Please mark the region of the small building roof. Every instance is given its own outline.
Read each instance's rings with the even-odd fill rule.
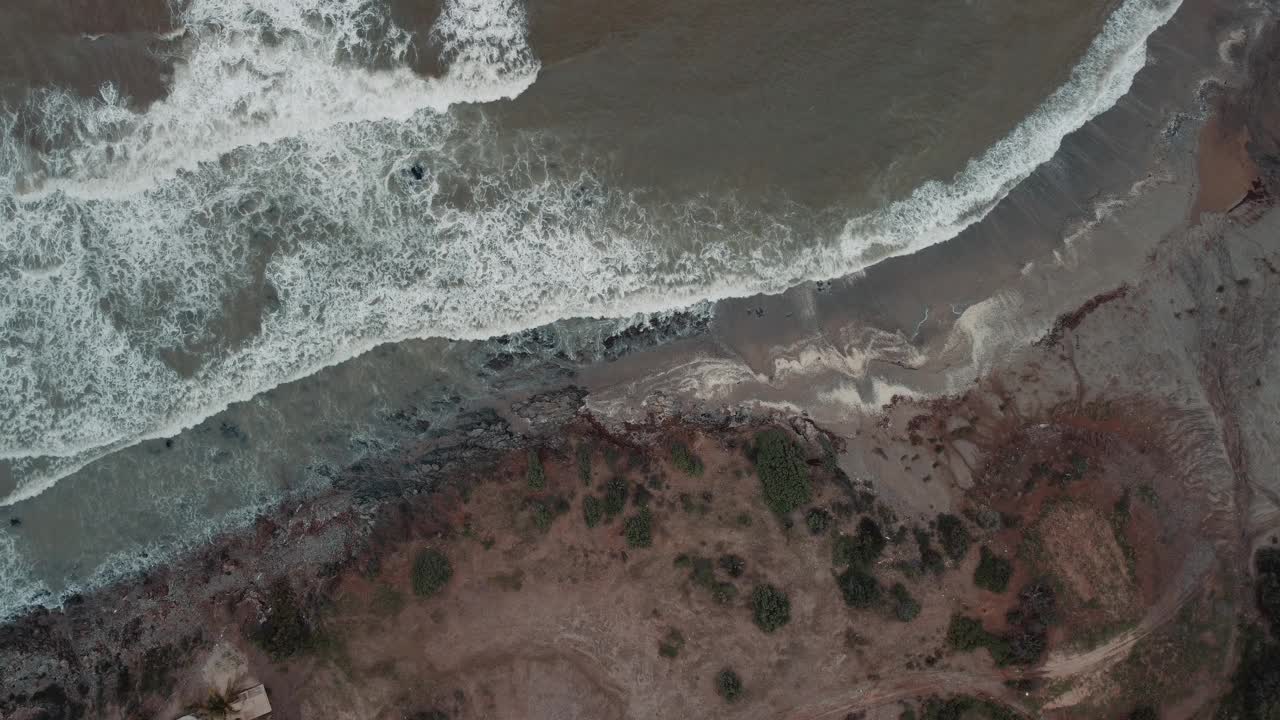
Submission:
[[[230,711],[227,715],[227,720],[256,720],[267,717],[271,712],[271,707],[263,684],[259,684],[240,692],[230,704]]]

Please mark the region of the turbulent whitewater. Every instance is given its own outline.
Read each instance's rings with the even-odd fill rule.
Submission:
[[[976,220],[1057,149],[1063,137],[1115,103],[1145,63],[1147,37],[1177,11],[1177,0],[1126,0],[1113,12],[1066,82],[1008,135],[949,179],[929,182],[879,210],[851,217],[828,235],[812,236],[787,217],[765,216],[728,198],[702,196],[655,210],[638,191],[617,189],[591,167],[567,164],[535,133],[506,144],[482,114],[459,114],[456,108],[516,97],[535,83],[541,67],[530,47],[524,7],[513,0],[449,0],[431,32],[444,72],[427,78],[407,66],[415,45],[378,3],[356,0],[192,0],[179,14],[181,29],[172,42],[181,56],[163,98],[142,109],[109,84],[93,99],[41,87],[0,116],[0,387],[0,458],[14,481],[1,506],[31,498],[90,461],[143,439],[170,436],[234,403],[389,342],[414,337],[485,338],[577,316],[613,317],[666,310],[709,299],[781,290],[805,280],[840,277],[882,259],[948,239]]]

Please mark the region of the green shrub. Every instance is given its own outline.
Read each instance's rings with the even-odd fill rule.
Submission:
[[[685,638],[679,630],[675,628],[669,628],[665,636],[659,643],[658,651],[660,656],[670,659],[676,658],[684,646],[685,642]]]
[[[704,466],[701,460],[692,452],[688,446],[680,442],[676,442],[671,446],[672,460],[675,467],[687,475],[696,477],[702,475],[704,471]]]
[[[967,652],[987,646],[991,636],[983,627],[981,621],[955,613],[951,619],[947,634],[947,644],[954,649]]]
[[[593,453],[592,446],[586,442],[580,442],[576,449],[576,453],[579,476],[584,486],[589,485],[592,474],[591,462]]]
[[[965,556],[971,541],[968,531],[961,519],[954,515],[944,513],[937,516],[937,527],[940,541],[944,550],[951,559],[958,561]]]
[[[741,577],[745,570],[745,561],[742,557],[732,554],[726,554],[719,557],[719,565],[730,577],[735,578]]]
[[[961,695],[942,700],[935,697],[929,698],[925,703],[923,709],[923,720],[987,720],[1017,720],[1018,716],[1008,708],[984,699]]]
[[[437,549],[424,549],[418,553],[414,560],[411,573],[412,585],[415,594],[424,597],[433,595],[440,591],[451,579],[453,571],[448,558]]]
[[[716,676],[715,681],[717,693],[727,702],[734,702],[743,694],[743,685],[739,676],[732,669],[726,668],[720,671]]]
[[[811,508],[805,516],[806,525],[812,535],[819,535],[826,531],[829,526],[831,520],[831,516],[826,510],[819,508]]]
[[[983,545],[980,549],[980,560],[974,571],[974,583],[979,587],[995,593],[1003,593],[1007,590],[1009,581],[1013,572],[1012,564],[1006,559],[994,554],[987,546]]]
[[[592,495],[588,495],[583,498],[582,507],[584,520],[588,528],[595,528],[601,521],[604,514],[603,504],[600,499]]]
[[[850,564],[869,565],[879,557],[887,544],[879,525],[868,517],[863,517],[859,523],[857,534],[852,536],[842,534],[837,537],[833,546],[833,561],[837,566]]]
[[[304,611],[287,580],[281,577],[270,585],[266,600],[267,611],[266,618],[258,627],[254,637],[258,644],[274,659],[279,660],[294,655],[309,646],[313,638],[313,631],[305,616]],[[148,660],[152,654],[148,650]],[[149,674],[144,671],[144,678]]]
[[[751,598],[754,622],[766,633],[772,632],[785,625],[790,619],[790,604],[788,596],[774,586],[767,584],[755,586]]]
[[[920,566],[922,570],[928,571],[940,576],[945,572],[945,561],[941,553],[932,547],[929,532],[916,528],[914,532],[920,555]]]
[[[922,609],[920,603],[913,597],[902,583],[897,582],[890,589],[890,595],[894,615],[897,620],[904,622],[909,622],[917,617]]]
[[[546,532],[550,529],[555,517],[550,507],[543,503],[536,501],[532,501],[528,505],[534,525],[540,532]]]
[[[623,478],[615,476],[606,483],[603,506],[606,515],[611,518],[622,512],[625,508],[628,495],[628,487],[626,482]]]
[[[808,502],[813,494],[807,467],[799,447],[780,430],[772,429],[760,433],[755,437],[754,460],[756,471],[761,481],[765,503],[776,513],[783,516]]]
[[[1125,720],[1160,720],[1159,715],[1155,708],[1150,705],[1143,705],[1130,712]]]
[[[1216,716],[1216,720],[1274,720],[1280,716],[1280,642],[1267,639],[1265,631],[1256,626],[1246,627],[1242,633],[1240,659],[1232,676],[1230,689],[1221,702]]]
[[[535,448],[528,451],[528,463],[526,475],[528,487],[533,490],[542,490],[546,484],[546,478],[545,471],[538,452]]]
[[[624,533],[628,546],[634,548],[649,548],[652,544],[651,512],[645,507],[634,515],[628,517],[624,522]]]
[[[836,578],[845,603],[848,607],[863,608],[869,608],[879,600],[881,592],[879,584],[875,577],[857,565],[850,565],[841,573]]]

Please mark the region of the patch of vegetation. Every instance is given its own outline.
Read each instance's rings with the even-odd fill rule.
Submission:
[[[836,577],[837,583],[846,606],[857,608],[869,608],[879,600],[881,593],[881,588],[875,577],[857,565],[851,565]]]
[[[754,461],[757,474],[761,480],[764,499],[767,505],[777,514],[784,515],[809,502],[812,495],[812,488],[806,463],[799,447],[780,430],[773,429],[760,432],[756,437],[754,447]]]
[[[208,696],[202,708],[214,716],[223,717],[231,711],[231,706],[233,698],[229,688],[221,690],[212,687],[208,692]]]
[[[861,565],[871,565],[883,552],[887,543],[879,524],[865,515],[859,522],[856,535],[852,536],[841,534],[835,540],[833,548],[833,563],[838,566],[854,564]]]
[[[937,516],[937,528],[940,542],[945,552],[952,560],[959,561],[964,557],[971,543],[970,535],[961,518],[951,514],[943,513]]]
[[[1268,547],[1257,550],[1254,560],[1257,578],[1255,589],[1255,601],[1260,614],[1270,625],[1272,634],[1280,638],[1280,548]]]
[[[946,636],[947,645],[953,649],[965,652],[988,646],[995,636],[985,630],[980,620],[959,614],[954,614],[951,619]]]
[[[444,588],[451,578],[453,573],[451,564],[447,557],[440,551],[429,547],[419,552],[414,560],[411,573],[412,585],[415,594],[424,597],[432,596]]]
[[[923,720],[1017,720],[1019,716],[1006,707],[981,698],[971,696],[961,695],[944,700],[934,697],[925,702],[922,715]]]
[[[267,614],[265,620],[258,626],[253,638],[257,644],[275,660],[281,660],[302,651],[311,643],[314,633],[292,588],[285,578],[279,578],[270,586],[266,599]]]
[[[676,658],[685,645],[685,639],[682,633],[676,628],[669,628],[663,639],[659,641],[658,651],[660,656],[665,658],[672,659]]]
[[[757,626],[766,633],[773,632],[788,623],[790,619],[790,601],[786,594],[771,584],[763,584],[755,587],[752,593],[751,600],[754,620]]]
[[[730,577],[735,578],[741,577],[745,570],[745,561],[742,557],[732,554],[726,554],[719,557],[719,565]]]
[[[974,571],[974,583],[979,587],[995,593],[1003,593],[1007,590],[1009,581],[1013,573],[1013,569],[1010,561],[994,553],[984,544],[980,549],[980,560]]]
[[[736,516],[735,521],[740,527],[748,527],[753,524],[753,520],[750,514],[743,512],[745,513],[740,513]]]
[[[624,522],[624,534],[628,546],[632,548],[649,548],[652,544],[652,515],[648,508],[642,508],[637,514],[627,517]]]
[[[700,458],[692,452],[688,446],[681,442],[674,442],[671,447],[672,461],[674,466],[688,476],[697,477],[702,475],[704,471],[704,465]]]
[[[690,567],[690,579],[692,583],[707,590],[718,604],[727,604],[737,597],[737,588],[732,583],[718,580],[715,575],[715,566],[711,560],[707,558],[683,554],[676,558],[675,564],[679,567]],[[724,558],[721,558],[721,565],[724,566]],[[737,556],[724,556],[734,558]]]
[[[604,494],[603,508],[606,516],[611,518],[621,513],[625,508],[628,495],[628,487],[626,481],[621,477],[615,476],[606,483]]]
[[[554,520],[555,516],[550,507],[544,503],[539,501],[531,501],[528,505],[534,526],[540,531],[545,533],[549,530]]]
[[[592,464],[593,447],[588,442],[581,442],[577,445],[576,452],[576,456],[579,476],[584,486],[590,485],[592,474],[591,464]]]
[[[710,493],[703,493],[700,500],[695,499],[693,495],[688,493],[681,493],[679,497],[683,511],[688,514],[703,516],[707,515],[710,511]]]
[[[632,493],[632,502],[635,507],[640,508],[646,508],[654,495],[643,484],[636,484]]]
[[[931,538],[928,532],[922,529],[916,528],[914,533],[920,556],[920,566],[922,570],[931,572],[940,576],[945,572],[945,561],[941,553],[932,547]]]
[[[582,506],[584,521],[588,528],[593,528],[599,525],[604,515],[604,506],[600,499],[593,495],[586,495],[583,499]]]
[[[545,488],[546,484],[546,474],[538,452],[535,448],[528,451],[528,464],[526,474],[526,479],[528,487],[533,490],[541,490]]]
[[[893,583],[889,593],[894,617],[901,622],[909,622],[915,619],[920,613],[922,608],[919,602],[913,597],[902,583]]]
[[[1152,705],[1143,705],[1136,708],[1127,715],[1125,720],[1160,720],[1158,711]]]
[[[1230,690],[1222,700],[1216,716],[1217,720],[1274,720],[1280,716],[1280,643],[1267,638],[1265,631],[1255,625],[1242,630],[1242,648],[1240,658],[1232,677]]]
[[[735,702],[742,694],[744,689],[741,679],[736,672],[729,668],[724,668],[716,675],[715,679],[716,691],[726,702]]]
[[[825,532],[828,528],[832,519],[831,515],[826,510],[819,508],[812,508],[806,513],[805,522],[808,529],[812,535],[820,535]]]

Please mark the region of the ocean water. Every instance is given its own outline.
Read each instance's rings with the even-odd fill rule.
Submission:
[[[438,4],[357,0],[199,0],[114,6],[101,1],[0,8],[0,188],[0,509],[23,522],[0,528],[0,614],[136,570],[247,520],[287,492],[321,488],[342,465],[395,443],[513,379],[476,370],[489,338],[550,326],[546,357],[573,355],[562,336],[573,318],[603,318],[597,331],[722,298],[783,290],[803,281],[839,277],[952,237],[977,220],[1056,150],[1063,137],[1117,102],[1146,62],[1146,38],[1176,12],[1179,0],[950,0],[912,8],[887,0],[618,2],[607,8],[577,0],[444,0]]]

